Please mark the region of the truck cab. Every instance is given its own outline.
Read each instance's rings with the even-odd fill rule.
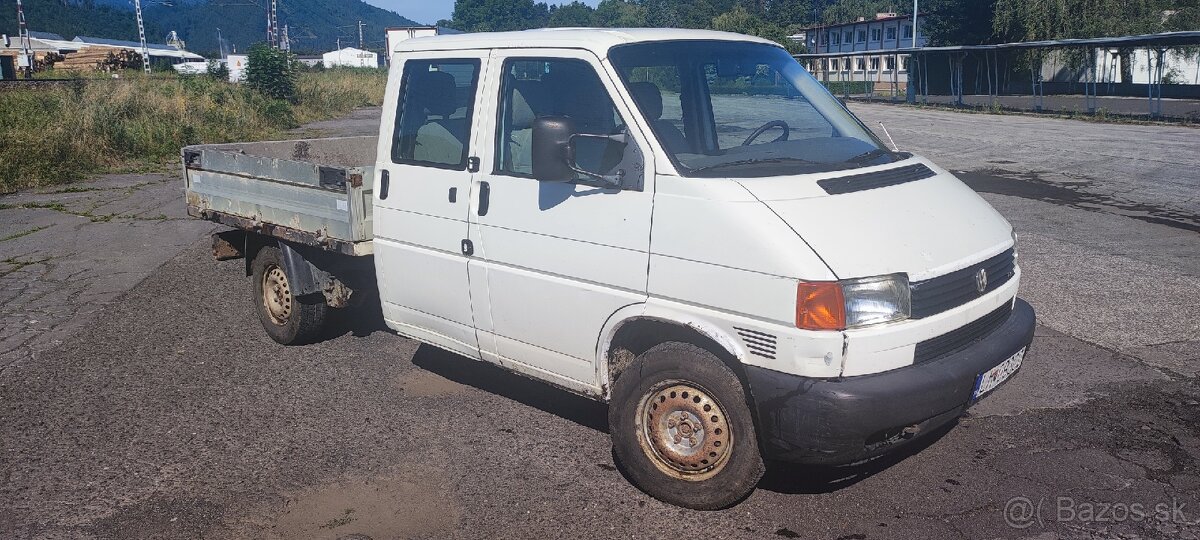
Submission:
[[[629,479],[656,498],[691,508],[721,508],[735,503],[753,490],[769,459],[838,466],[873,459],[948,424],[1018,371],[1033,336],[1034,312],[1016,294],[1021,276],[1013,229],[1000,214],[954,176],[930,161],[886,146],[781,47],[764,39],[722,32],[666,29],[565,29],[438,36],[403,41],[392,58],[381,124],[368,177],[371,247],[342,250],[344,257],[372,257],[379,302],[388,327],[400,334],[608,403],[614,451]],[[281,263],[282,270],[256,292],[276,290],[296,273]],[[305,248],[282,236],[279,243],[303,257]],[[344,264],[322,269],[336,282]]]

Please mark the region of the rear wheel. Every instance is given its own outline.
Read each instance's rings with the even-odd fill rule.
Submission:
[[[254,304],[261,322],[268,335],[279,344],[296,345],[314,342],[322,336],[329,309],[322,295],[296,296],[283,265],[281,252],[278,247],[268,246],[259,251],[252,264],[252,277],[254,284]]]
[[[693,509],[720,509],[736,503],[751,493],[764,471],[751,415],[742,386],[736,375],[715,355],[697,346],[685,343],[672,342],[659,345],[642,354],[623,371],[614,385],[609,422],[616,456],[635,485],[652,496],[669,503]]]

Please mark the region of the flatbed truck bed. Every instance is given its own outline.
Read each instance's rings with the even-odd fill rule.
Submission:
[[[363,136],[245,143],[197,145],[182,149],[188,215],[242,230],[352,256],[364,256],[373,254],[372,191],[377,136]]]

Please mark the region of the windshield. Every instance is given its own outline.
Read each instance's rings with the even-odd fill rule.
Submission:
[[[632,44],[612,48],[609,57],[659,141],[683,175],[709,177],[754,177],[836,170],[893,161],[897,158],[810,74],[783,49],[765,44],[722,41],[676,41]]]

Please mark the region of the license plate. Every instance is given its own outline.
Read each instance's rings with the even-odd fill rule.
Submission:
[[[996,366],[980,374],[977,378],[972,398],[973,401],[977,400],[1004,382],[1020,369],[1026,349],[1025,346],[1014,354]]]

